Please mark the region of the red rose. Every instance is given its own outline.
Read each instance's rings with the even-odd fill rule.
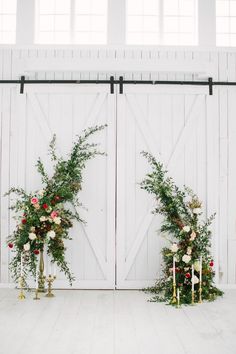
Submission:
[[[38,255],[40,253],[39,250],[36,249],[32,252],[36,255]]]
[[[48,203],[47,205],[46,203],[41,206],[45,209],[49,208],[48,207]]]
[[[213,267],[214,266],[214,262],[212,261],[209,263],[210,267]]]
[[[11,243],[9,243],[8,246],[9,248],[13,248],[13,244]]]
[[[26,224],[27,222],[27,220],[26,219],[22,219],[22,224]]]
[[[191,279],[191,274],[189,272],[185,274],[185,277],[189,279],[190,277]]]

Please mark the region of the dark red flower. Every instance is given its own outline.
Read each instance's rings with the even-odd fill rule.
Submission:
[[[41,252],[37,249],[36,249],[32,252],[36,255],[37,255]]]
[[[11,248],[13,248],[13,244],[12,243],[8,243],[8,247]]]
[[[185,277],[189,279],[190,277],[191,279],[191,274],[189,272],[185,274]]]
[[[45,209],[49,208],[48,207],[48,204],[45,203],[41,206]]]
[[[54,199],[57,201],[59,201],[61,199],[60,196],[57,195],[57,197],[56,195]]]
[[[51,205],[55,205],[56,203],[55,199],[54,201],[53,199],[51,202]]]
[[[210,267],[213,267],[214,266],[214,262],[212,261],[209,263]]]
[[[26,219],[22,219],[22,224],[26,224],[27,222],[27,220]]]

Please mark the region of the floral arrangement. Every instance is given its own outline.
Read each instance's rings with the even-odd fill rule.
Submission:
[[[43,189],[35,192],[29,193],[19,188],[11,188],[7,195],[13,194],[17,196],[14,200],[14,204],[9,208],[15,212],[15,217],[17,224],[16,228],[12,234],[7,239],[8,247],[13,250],[15,254],[10,263],[10,267],[14,280],[17,281],[22,274],[22,261],[24,266],[24,280],[29,273],[35,277],[39,253],[45,250],[53,263],[57,265],[66,276],[71,284],[74,278],[65,259],[65,255],[66,249],[64,240],[70,239],[69,230],[73,225],[73,220],[82,221],[76,209],[80,204],[78,197],[82,182],[82,172],[85,167],[87,161],[96,156],[104,153],[97,151],[97,144],[89,143],[88,138],[97,131],[103,130],[105,126],[95,126],[84,131],[82,135],[77,137],[67,158],[58,157],[56,153],[56,137],[54,136],[49,146],[49,153],[53,166],[53,172],[51,178],[47,173],[41,158],[38,159],[36,167],[41,176]]]
[[[202,299],[210,301],[223,294],[221,290],[217,289],[214,285],[214,262],[210,254],[211,240],[210,242],[211,232],[209,229],[215,215],[210,216],[207,220],[201,220],[202,210],[202,204],[192,190],[186,187],[181,190],[174,183],[172,178],[168,177],[163,165],[159,162],[150,154],[146,152],[142,152],[143,156],[147,158],[152,168],[152,173],[148,174],[141,184],[141,188],[154,195],[158,205],[153,212],[154,213],[163,215],[163,220],[161,228],[162,233],[169,236],[170,247],[164,247],[162,253],[164,262],[162,272],[162,277],[154,284],[156,285],[146,290],[154,294],[153,301],[162,301],[171,303],[173,296],[173,277],[181,298],[181,303],[189,305],[192,301],[192,290],[194,286],[195,297],[197,296],[201,279],[201,291]]]

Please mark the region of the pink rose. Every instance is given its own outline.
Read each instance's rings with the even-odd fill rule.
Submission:
[[[32,205],[33,204],[37,204],[38,202],[38,198],[37,197],[33,197],[31,200]]]
[[[50,215],[52,219],[53,219],[58,216],[58,213],[56,211],[52,211],[52,213]]]

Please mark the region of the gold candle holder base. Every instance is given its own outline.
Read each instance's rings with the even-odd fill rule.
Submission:
[[[48,283],[48,291],[46,295],[45,296],[49,298],[55,297],[55,296],[52,292],[52,284],[56,278],[56,276],[53,276],[49,275],[49,276],[46,280]]]
[[[33,300],[40,300],[40,296],[39,298],[38,294],[39,293],[38,289],[39,288],[35,289],[35,298],[34,296]]]
[[[20,300],[23,300],[27,297],[25,297],[23,289],[24,281],[23,277],[21,276],[19,279],[19,284],[20,292],[18,296],[19,301]]]
[[[192,291],[191,294],[192,294],[191,301],[191,305],[194,305],[195,304],[194,299],[195,301],[194,291]]]
[[[174,304],[177,302],[176,293],[176,283],[173,283],[173,294],[171,303]]]
[[[23,290],[21,290],[19,295],[18,296],[19,301],[20,300],[24,300],[26,298],[23,292]]]
[[[199,288],[199,299],[198,303],[202,303],[202,285],[200,281]]]

